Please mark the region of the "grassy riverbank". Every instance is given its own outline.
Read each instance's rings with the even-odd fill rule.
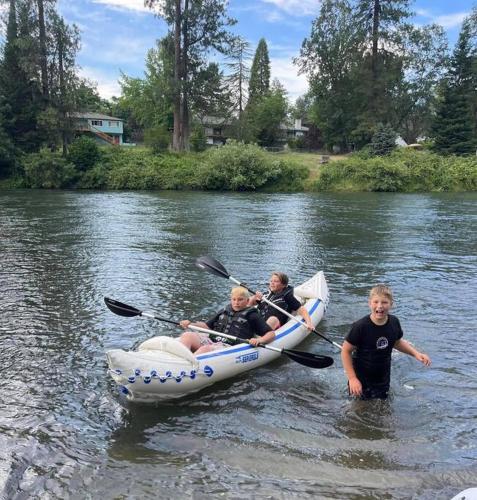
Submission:
[[[291,192],[295,191],[379,191],[402,192],[435,191],[477,191],[477,157],[440,156],[425,150],[400,149],[387,156],[371,156],[361,153],[350,155],[330,156],[328,163],[320,164],[321,154],[292,152],[278,153],[268,153],[254,145],[245,145],[232,142],[221,148],[211,149],[201,153],[176,154],[172,153],[155,154],[147,148],[111,148],[81,149],[67,158],[47,150],[27,156],[22,160],[16,176],[0,182],[0,187],[61,188],[115,190],[120,189],[143,190],[201,190]]]
[[[358,153],[336,162],[331,162],[322,166],[316,179],[311,184],[311,189],[318,191],[369,191],[410,192],[473,191],[477,190],[477,157],[440,156],[425,150],[419,151],[401,148],[386,156],[368,156]]]

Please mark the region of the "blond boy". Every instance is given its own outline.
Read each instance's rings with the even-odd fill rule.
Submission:
[[[249,295],[246,289],[242,287],[236,287],[231,290],[230,302],[227,306],[206,322],[195,322],[193,325],[223,333],[229,334],[242,339],[248,340],[251,345],[264,344],[272,342],[276,334],[260,315],[255,307],[249,307],[248,304]],[[224,337],[216,336],[209,336],[203,333],[188,331],[182,334],[179,340],[197,355],[226,347],[228,345],[232,345],[235,343]],[[186,329],[191,325],[191,321],[187,320],[181,320],[180,325]],[[253,337],[256,335],[260,336],[257,338]]]
[[[403,332],[398,317],[388,314],[393,304],[393,297],[391,289],[384,285],[380,284],[373,287],[370,292],[368,303],[371,313],[355,322],[345,339],[341,355],[343,364],[348,380],[349,395],[361,397],[362,399],[387,398],[389,392],[391,369],[391,354],[393,348],[414,357],[426,366],[430,366],[431,360],[427,355],[418,351],[402,338]]]

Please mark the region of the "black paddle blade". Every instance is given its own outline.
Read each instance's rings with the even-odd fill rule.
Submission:
[[[197,258],[195,262],[197,267],[201,269],[205,270],[221,277],[229,278],[230,276],[227,271],[222,264],[213,258],[208,256],[203,256],[198,258]]]
[[[128,317],[132,317],[141,315],[141,311],[133,307],[110,298],[104,296],[104,301],[107,307],[114,313],[121,316]]]
[[[285,349],[281,352],[286,355],[291,359],[302,365],[317,369],[326,368],[332,365],[334,362],[333,358],[329,357],[301,351],[297,351]]]

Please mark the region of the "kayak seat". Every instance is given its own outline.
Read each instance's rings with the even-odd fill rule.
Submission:
[[[189,349],[176,339],[166,336],[156,336],[141,343],[138,347],[138,351],[164,351],[186,360],[195,365],[198,361]]]

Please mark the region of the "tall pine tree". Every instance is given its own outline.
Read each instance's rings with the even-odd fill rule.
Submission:
[[[20,150],[28,152],[37,150],[41,140],[37,130],[37,119],[39,111],[39,89],[33,73],[29,64],[33,59],[32,49],[34,48],[31,36],[31,13],[28,3],[20,2],[17,9],[17,0],[10,0],[6,39],[3,52],[3,58],[0,68],[0,86],[3,103],[2,115],[4,130],[7,136]]]
[[[255,104],[268,94],[270,87],[270,62],[267,44],[263,37],[259,42],[255,53],[250,73],[249,90],[249,99],[248,103],[251,107]]]
[[[477,18],[475,12],[464,20],[454,52],[451,63],[451,68],[444,84],[441,101],[437,111],[432,130],[434,137],[434,149],[438,152],[445,154],[453,154],[462,155],[474,153],[477,143],[476,128],[475,105],[477,101]]]

